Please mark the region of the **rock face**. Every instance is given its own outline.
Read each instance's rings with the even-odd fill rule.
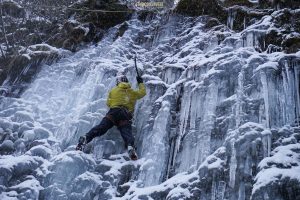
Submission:
[[[46,5],[41,2],[23,1],[18,3],[15,1],[4,1],[1,5],[3,22],[5,37],[0,37],[1,51],[2,55],[0,59],[0,84],[3,85],[0,91],[1,95],[15,96],[19,96],[26,87],[31,78],[38,72],[42,64],[50,64],[57,61],[66,54],[66,52],[55,48],[62,48],[73,52],[77,51],[87,44],[92,43],[97,44],[102,38],[105,32],[110,28],[118,24],[121,24],[130,18],[132,12],[126,5],[122,5],[116,1],[112,2],[100,1],[95,2],[91,1],[82,1],[72,4],[72,1],[63,1],[59,6],[68,6],[70,10],[64,11],[52,4]],[[104,12],[94,12],[91,10],[107,10],[112,11],[116,10],[123,11],[118,13]],[[121,26],[120,33],[126,31],[126,26]],[[36,9],[33,3],[41,6],[40,10]],[[67,20],[68,16],[72,16],[72,20]],[[37,49],[36,46],[45,47]],[[82,12],[82,9],[91,11],[86,11]]]
[[[42,65],[47,64],[49,65],[58,60],[63,56],[68,55],[68,51],[61,50],[45,44],[39,45],[32,45],[28,47],[27,52],[29,54],[7,56],[9,57],[0,59],[2,61],[1,65],[0,78],[0,83],[2,83],[2,88],[1,86],[0,94],[4,96],[19,96],[31,81],[34,76],[39,72]]]
[[[235,200],[300,199],[299,159],[300,139],[300,94],[299,90],[300,54],[297,44],[298,30],[298,11],[288,9],[261,11],[242,0],[239,6],[247,6],[250,10],[243,8],[246,13],[261,13],[239,32],[241,20],[228,15],[226,20],[217,19],[212,15],[188,16],[171,13],[152,14],[142,12],[108,30],[97,46],[91,46],[73,54],[67,54],[57,62],[43,65],[19,98],[9,97],[0,97],[0,199],[12,198],[19,199],[135,199],[176,200],[188,199],[217,200]],[[139,160],[134,162],[129,160],[122,138],[116,128],[111,129],[106,135],[96,139],[85,148],[86,153],[74,151],[77,139],[100,121],[107,111],[105,104],[108,92],[115,84],[115,74],[125,72],[134,88],[136,75],[133,58],[138,55],[138,67],[142,71],[148,94],[136,106],[133,127]],[[81,38],[84,29],[79,29],[77,22],[73,21],[65,24],[62,30],[76,30],[76,37]],[[215,1],[208,5],[229,6],[219,11],[227,13],[235,11],[230,1],[219,2]],[[42,52],[51,50],[49,46],[37,45],[27,48],[33,52]],[[215,9],[201,3],[192,15],[200,15],[201,8]],[[188,4],[178,4],[178,11]],[[97,5],[97,1],[90,2]]]
[[[182,0],[181,2],[180,0],[176,8],[176,12],[180,13],[181,14],[187,14],[193,16],[206,15],[210,15],[215,16],[219,19],[221,20],[225,20],[226,18],[226,13],[223,7],[221,6],[219,1],[217,0],[211,0],[213,1],[205,0]]]

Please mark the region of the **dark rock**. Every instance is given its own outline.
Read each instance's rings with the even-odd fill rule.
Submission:
[[[284,8],[289,8],[296,9],[300,8],[300,2],[297,0],[273,0],[272,2],[273,7],[281,9]]]
[[[88,33],[87,33],[84,41],[86,42],[91,41],[93,41],[96,34],[96,28],[94,24],[90,22],[89,24],[88,22],[88,29],[89,29]]]
[[[116,34],[114,39],[117,39],[118,37],[122,37],[125,32],[128,28],[128,25],[125,21],[119,28]]]
[[[0,67],[2,70],[0,73],[0,84],[2,84],[6,79],[7,83],[6,84],[11,86],[5,90],[0,91],[2,95],[7,96],[17,96],[21,94],[26,87],[30,82],[35,74],[40,70],[41,64],[45,63],[50,64],[54,62],[59,59],[61,55],[60,55],[58,51],[53,51],[49,45],[35,45],[27,48],[32,52],[26,55],[13,55],[5,58],[1,57],[0,60]]]
[[[273,20],[272,21],[274,25],[277,29],[271,29],[267,31],[263,38],[265,45],[266,48],[272,48],[274,49],[269,51],[277,51],[281,50],[281,48],[287,53],[294,53],[298,51],[300,47],[300,37],[298,33],[300,32],[300,12],[298,11],[292,11],[288,9],[285,9],[280,11],[273,16]]]
[[[82,41],[83,38],[85,34],[85,29],[84,31],[83,27],[77,27],[69,34],[71,34],[70,36],[76,40],[78,42]]]
[[[273,8],[280,9],[287,8],[296,9],[300,8],[300,2],[297,0],[259,0],[259,7],[262,8]]]
[[[4,37],[0,38],[0,42],[7,47],[6,56],[0,56],[0,85],[6,80],[8,85],[14,82],[14,85],[9,87],[3,86],[0,93],[6,96],[19,96],[35,74],[39,71],[40,67],[43,63],[49,64],[58,60],[61,56],[56,52],[43,52],[46,50],[35,49],[33,50],[28,48],[33,44],[45,43],[58,48],[63,48],[75,52],[86,43],[92,42],[96,43],[101,40],[106,30],[111,27],[122,23],[130,18],[132,11],[125,5],[121,4],[116,1],[102,1],[91,0],[72,4],[71,8],[75,8],[75,10],[69,10],[66,12],[61,12],[56,16],[57,10],[42,8],[36,11],[35,7],[29,8],[30,18],[22,20],[25,15],[24,9],[16,3],[12,1],[5,1],[2,6],[5,17],[5,21],[8,43],[6,44]],[[122,36],[127,29],[127,24],[122,24],[115,38]],[[108,12],[98,12],[100,10],[115,11],[125,11],[116,13]],[[72,1],[67,0],[61,3],[69,6]],[[87,11],[89,12],[80,11],[82,9],[98,10],[95,12]],[[67,15],[72,16],[73,20],[62,21],[66,19]],[[30,53],[26,52],[27,48],[30,50],[36,52]],[[33,3],[26,0],[22,3]],[[6,77],[10,77],[8,81]],[[23,69],[29,69],[28,71]]]
[[[77,47],[78,43],[77,42],[74,38],[69,38],[71,39],[67,39],[63,42],[62,47],[65,49],[69,50],[73,52],[76,52]]]
[[[271,13],[267,10],[262,10],[250,9],[246,7],[242,6],[234,6],[227,9],[228,15],[228,17],[233,17],[233,23],[231,28],[234,30],[241,31],[247,27],[252,24],[256,21],[260,19],[264,16],[269,14]]]
[[[283,40],[282,45],[283,49],[287,52],[285,53],[295,53],[299,51],[300,49],[300,35],[290,35],[290,37],[289,37],[284,40]]]
[[[1,0],[1,3],[0,8],[2,8],[3,15],[7,15],[18,18],[24,18],[26,13],[24,9],[25,8],[23,8],[17,3],[13,1],[6,1],[2,2]]]
[[[226,7],[230,7],[236,5],[243,6],[252,7],[257,4],[252,3],[248,0],[225,0],[223,3],[224,6]]]
[[[219,20],[218,22],[218,20],[214,18],[211,18],[206,22],[205,27],[206,28],[211,28],[221,24]]]
[[[51,37],[48,41],[49,44],[58,48],[62,48],[63,46],[63,42],[68,39],[64,36],[66,35],[62,33],[57,33]]]
[[[270,0],[259,0],[259,7],[262,8],[271,8],[272,6],[272,1]]]
[[[266,43],[266,44],[270,44],[278,46],[281,46],[282,40],[282,34],[277,31],[278,30],[273,29],[269,31],[268,31],[264,37],[264,39]]]
[[[142,10],[137,12],[138,16],[138,19],[145,22],[148,18],[149,20],[153,18],[155,16],[155,12],[151,10]]]
[[[73,8],[77,8],[81,9],[83,7],[88,7],[91,9],[99,10],[116,11],[123,11],[121,12],[99,12],[101,11],[95,12],[83,12],[69,11],[68,15],[70,16],[74,14],[76,18],[79,22],[84,23],[92,23],[97,27],[99,27],[103,29],[107,29],[118,24],[122,23],[130,18],[131,14],[133,11],[129,9],[126,5],[119,4],[118,2],[114,1],[110,2],[100,1],[87,1],[89,2],[78,3],[73,5]]]
[[[217,18],[223,22],[225,22],[227,18],[227,13],[223,7],[221,6],[217,0],[181,0],[178,4],[175,10],[175,12],[180,14],[192,16],[209,15]]]
[[[74,29],[76,27],[79,25],[80,25],[80,23],[73,20],[72,21],[68,21],[63,24],[62,33],[67,34],[71,33]]]

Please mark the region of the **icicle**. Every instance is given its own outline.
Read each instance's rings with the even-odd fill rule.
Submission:
[[[284,84],[284,90],[285,106],[286,118],[284,122],[284,124],[293,124],[296,117],[295,114],[295,109],[293,105],[295,105],[297,108],[296,104],[297,104],[295,97],[296,90],[294,75],[291,74],[290,68],[290,64],[288,60],[285,60],[284,65],[285,71],[285,75],[283,80]]]
[[[252,159],[250,155],[248,154],[245,161],[244,172],[245,174],[252,175]]]
[[[264,158],[267,157],[271,156],[270,155],[271,149],[271,131],[269,130],[265,130],[261,133],[262,135],[263,150],[263,154]]]
[[[211,192],[211,200],[217,200],[216,197],[217,192],[217,188],[215,178],[215,174],[213,174],[212,186],[211,189],[212,187]]]
[[[272,145],[271,139],[271,135],[270,133],[267,137],[267,156],[269,157],[271,153],[271,143]]]
[[[217,200],[224,200],[225,191],[226,187],[226,182],[224,181],[219,181],[219,183],[217,193]]]
[[[299,85],[300,85],[298,76],[299,76],[297,67],[294,62],[293,65],[294,63],[293,69],[294,67],[295,84],[296,92],[295,97],[296,95],[296,118],[295,122],[297,126],[300,126],[300,100]]]
[[[245,200],[245,185],[243,181],[239,184],[239,194],[238,192],[239,196],[238,194],[238,200]]]
[[[263,95],[265,108],[265,114],[266,120],[265,125],[268,129],[270,127],[270,123],[269,108],[269,98],[268,89],[267,78],[265,72],[261,71],[260,76],[261,74],[260,78],[261,76],[261,81],[263,88],[262,87],[263,91]]]
[[[236,11],[230,8],[228,12],[227,25],[230,29],[233,29],[234,22],[236,15]]]
[[[286,59],[284,64],[287,77],[287,81],[289,85],[290,84],[290,80],[291,80],[289,72],[289,66],[288,59],[287,61]]]
[[[259,32],[250,31],[252,32],[247,32],[243,34],[246,35],[242,37],[244,37],[243,40],[245,41],[243,46],[246,47],[244,46],[249,47],[260,47],[259,38],[261,34],[257,33]]]
[[[238,128],[241,122],[242,106],[243,89],[244,81],[244,69],[242,69],[238,76],[238,84],[237,95],[236,112],[236,128]]]
[[[269,200],[270,199],[267,191],[266,192],[265,190],[263,199],[265,200]]]
[[[235,142],[234,140],[231,140],[231,150],[232,150],[230,162],[230,175],[229,186],[232,188],[236,187],[235,186],[235,178],[237,166],[236,153]]]
[[[171,117],[172,121],[170,127],[170,133],[169,138],[170,136],[170,143],[169,141],[170,147],[168,159],[168,162],[166,175],[165,177],[166,179],[170,178],[173,174],[173,169],[176,158],[175,156],[176,154],[176,150],[175,152],[177,138],[178,136],[176,130],[177,132],[178,122],[178,114],[175,112],[177,111],[171,111]],[[178,98],[177,103],[181,101]],[[179,97],[180,99],[180,96]]]
[[[252,32],[248,33],[246,35],[246,43],[247,41],[246,46],[250,47],[248,46],[255,46],[253,45],[254,43],[254,33]]]
[[[190,112],[191,106],[191,99],[189,95],[190,90],[186,92],[184,92],[182,99],[183,102],[185,102],[182,106],[180,114],[180,118],[179,133],[177,138],[176,138],[174,150],[174,159],[176,159],[178,154],[181,143],[189,123]]]

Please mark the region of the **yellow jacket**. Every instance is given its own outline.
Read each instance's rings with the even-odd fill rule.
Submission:
[[[142,83],[138,84],[139,88],[138,90],[134,90],[132,89],[130,84],[125,82],[121,82],[109,92],[109,95],[106,103],[109,108],[121,107],[125,107],[131,112],[135,111],[134,110],[135,104],[137,100],[145,96],[146,92],[145,85]]]

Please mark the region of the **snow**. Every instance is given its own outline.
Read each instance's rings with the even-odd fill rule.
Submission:
[[[290,180],[295,179],[300,181],[300,173],[299,175],[300,168],[300,164],[299,153],[300,147],[299,143],[293,144],[278,147],[273,150],[273,156],[263,159],[259,164],[260,171],[257,175],[255,179],[255,183],[253,188],[252,193],[253,194],[270,184],[274,184],[281,180],[288,179]]]
[[[1,160],[0,167],[2,169],[7,169],[12,172],[14,173],[18,173],[22,172],[18,170],[24,170],[33,169],[40,165],[43,161],[43,159],[37,157],[26,155],[22,155],[17,157],[9,155],[5,155],[7,156],[1,156],[0,159]]]
[[[258,71],[264,69],[270,68],[271,69],[278,70],[279,65],[278,62],[269,62],[265,63],[261,65],[258,66],[255,71]]]
[[[171,190],[171,195],[177,195],[183,192],[187,194],[188,194],[188,191],[184,190],[185,189],[178,187],[180,188],[175,187],[177,186],[181,183],[185,183],[190,181],[191,180],[197,181],[196,180],[197,175],[196,173],[190,174],[180,173],[182,174],[177,174],[177,175],[169,179],[163,183],[159,185],[142,188],[138,188],[137,186],[132,185],[129,190],[124,197],[115,199],[138,199],[139,195],[149,195],[154,192],[158,192],[171,189],[171,188],[175,188],[173,191]]]
[[[11,191],[9,192],[4,192],[0,194],[0,198],[4,200],[18,200],[17,196],[18,198],[18,193],[15,191]]]
[[[25,153],[32,156],[39,156],[45,159],[49,159],[50,158],[52,154],[52,150],[50,148],[43,145],[37,145],[32,148],[27,152]]]
[[[40,182],[35,179],[29,179],[22,182],[21,183],[14,186],[10,187],[10,189],[15,189],[19,190],[34,189],[37,193],[42,189],[44,188],[42,186],[41,188]]]
[[[186,198],[190,198],[191,196],[190,191],[186,188],[176,187],[176,188],[170,191],[167,197],[168,198],[174,198],[178,197],[177,198],[181,197],[182,199],[182,197]]]

